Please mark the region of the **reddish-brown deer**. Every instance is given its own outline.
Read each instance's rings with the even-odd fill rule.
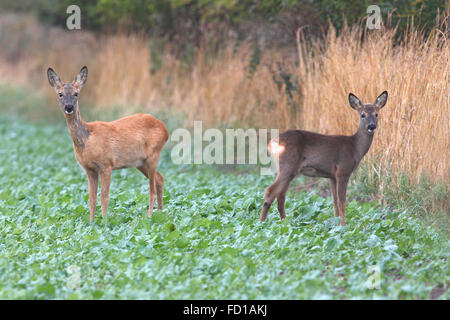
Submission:
[[[359,112],[360,118],[359,128],[353,136],[333,135],[326,135],[300,130],[289,130],[282,133],[277,140],[272,141],[269,145],[270,152],[278,157],[278,172],[274,183],[266,190],[265,197],[259,221],[264,221],[273,202],[276,197],[281,220],[285,217],[285,198],[290,183],[297,175],[301,174],[312,177],[324,177],[330,179],[331,189],[334,207],[335,217],[340,217],[340,225],[345,226],[346,191],[350,176],[357,167],[360,161],[370,148],[377,125],[379,111],[386,103],[389,94],[385,91],[375,99],[374,104],[364,104],[354,95],[350,93],[348,98],[351,107]]]
[[[88,76],[88,67],[83,67],[72,83],[63,83],[52,68],[47,69],[47,74],[49,82],[56,92],[58,96],[59,105],[64,114],[73,143],[76,159],[84,169],[88,178],[89,190],[90,222],[94,219],[97,198],[98,180],[99,174],[101,179],[101,198],[102,216],[106,215],[109,199],[109,190],[112,170],[135,167],[141,171],[149,180],[149,212],[147,216],[151,217],[156,193],[158,210],[162,209],[163,185],[163,176],[157,171],[157,167],[161,150],[168,139],[168,132],[163,122],[148,114],[137,114],[129,116],[110,122],[85,122],[81,117],[78,102],[78,95]]]

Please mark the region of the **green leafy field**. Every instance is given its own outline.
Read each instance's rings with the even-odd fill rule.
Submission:
[[[287,218],[280,222],[277,210],[273,208],[266,223],[259,223],[258,216],[264,193],[272,178],[249,173],[241,173],[204,166],[175,166],[170,162],[168,147],[160,162],[160,172],[165,176],[164,209],[148,219],[148,181],[135,169],[115,171],[113,175],[108,216],[102,220],[99,204],[94,222],[89,224],[87,179],[75,159],[69,135],[65,127],[44,126],[0,118],[0,298],[8,299],[242,299],[389,298],[431,298],[448,299],[449,267],[448,263],[449,249],[447,237],[405,212],[393,212],[374,203],[349,202],[347,208],[347,227],[339,227],[334,217],[331,199],[311,193],[290,191],[287,201]],[[366,280],[376,277],[373,265],[380,269],[380,289],[367,289]]]

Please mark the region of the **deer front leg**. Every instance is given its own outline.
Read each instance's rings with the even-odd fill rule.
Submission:
[[[340,219],[340,224],[341,226],[345,226],[345,220],[346,200],[346,195],[347,187],[349,179],[349,176],[342,176],[337,178],[337,186],[338,204]]]
[[[333,203],[334,207],[334,213],[335,217],[339,217],[338,202],[337,190],[336,181],[334,178],[331,178],[330,181],[330,185],[332,196]]]
[[[110,185],[112,168],[105,168],[100,172],[101,178],[101,201],[102,213],[102,217],[104,217],[107,212],[109,200],[109,191]]]
[[[98,183],[98,173],[93,171],[86,171],[87,176],[88,178],[89,192],[89,196],[90,216],[90,222],[92,222],[93,221],[95,212],[97,199]]]

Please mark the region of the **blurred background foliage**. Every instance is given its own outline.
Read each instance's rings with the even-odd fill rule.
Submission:
[[[429,31],[434,27],[438,10],[447,7],[446,0],[398,0],[388,1],[358,0],[33,0],[20,0],[10,1],[1,0],[0,10],[37,13],[40,20],[48,24],[64,26],[67,16],[66,10],[69,5],[78,5],[82,11],[82,28],[103,32],[125,31],[142,31],[150,35],[167,37],[171,40],[198,42],[212,31],[217,38],[219,32],[226,34],[233,31],[237,37],[256,36],[260,33],[278,40],[292,39],[299,27],[306,26],[310,34],[317,35],[326,32],[330,21],[338,31],[347,23],[351,25],[367,17],[366,8],[374,4],[380,6],[384,21],[389,14],[393,25],[398,24],[400,32],[406,27],[410,18],[414,16],[414,25]],[[270,33],[260,31],[268,26],[272,29]]]

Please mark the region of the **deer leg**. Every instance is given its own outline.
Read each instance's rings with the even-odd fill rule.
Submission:
[[[105,168],[101,171],[100,175],[101,179],[101,201],[102,213],[102,217],[104,217],[107,212],[109,200],[109,191],[110,185],[112,168]]]
[[[341,226],[345,226],[345,220],[346,200],[346,194],[349,177],[347,176],[338,177],[337,182],[338,207],[339,208],[340,222]]]
[[[150,218],[152,214],[155,200],[156,190],[156,180],[155,182],[156,171],[155,169],[151,169],[148,171],[149,179],[149,212],[148,217]]]
[[[339,212],[338,201],[337,191],[336,180],[333,178],[330,179],[330,184],[332,196],[334,208],[334,215],[335,217],[339,217],[340,216]]]
[[[163,206],[163,189],[164,179],[162,175],[157,171],[155,176],[156,178],[156,186],[157,206],[157,210],[162,210]],[[141,167],[136,168],[139,170],[148,178],[150,178],[148,176],[146,167],[141,166],[143,167]]]
[[[275,193],[277,185],[277,181],[275,181],[272,185],[268,187],[265,193],[265,196],[261,213],[260,214],[260,221],[264,221],[267,217],[268,212],[275,198]]]
[[[157,210],[162,210],[163,206],[163,191],[164,179],[162,175],[157,171],[156,172],[156,185],[157,203]]]
[[[93,221],[95,212],[97,199],[98,183],[98,173],[94,171],[86,171],[87,176],[88,180],[89,190],[89,197],[90,217],[90,222],[92,222]]]
[[[281,221],[282,220],[285,218],[285,202],[287,190],[287,188],[285,189],[283,189],[279,194],[277,198],[277,204],[280,217]]]
[[[265,198],[260,216],[260,221],[264,221],[267,217],[268,212],[275,198],[278,198],[278,201],[282,200],[278,205],[281,220],[285,217],[284,208],[285,196],[290,183],[294,176],[283,174],[279,172],[277,177],[273,184],[268,187],[265,194]]]
[[[148,177],[147,171],[146,167],[142,166],[141,167],[137,167],[138,170],[142,172],[145,176],[147,179]]]
[[[149,212],[148,217],[150,218],[152,214],[156,196],[156,179],[157,173],[156,175],[157,170],[156,169],[158,162],[159,155],[147,158],[146,165],[145,163],[145,167],[147,174],[148,179],[149,177]]]

